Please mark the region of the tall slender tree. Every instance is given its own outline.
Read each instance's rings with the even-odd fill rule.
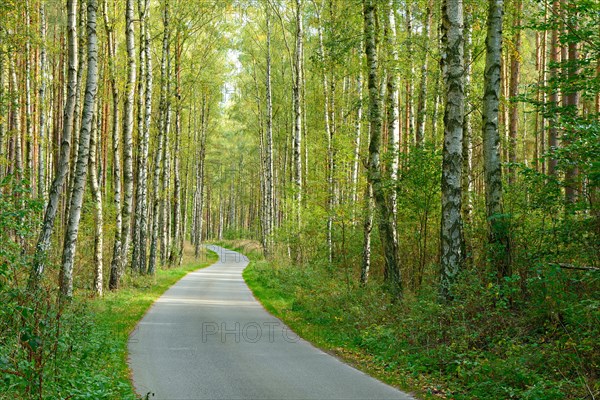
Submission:
[[[485,185],[486,211],[488,223],[490,248],[492,256],[492,263],[497,266],[498,276],[507,276],[510,272],[510,252],[508,230],[502,204],[502,174],[500,148],[500,136],[498,128],[501,69],[503,10],[503,0],[488,0],[488,16],[486,46],[486,61],[484,75],[483,120],[482,124]]]
[[[440,238],[441,249],[440,266],[441,270],[440,295],[443,300],[451,299],[451,287],[463,267],[464,259],[464,245],[461,208],[462,200],[461,184],[462,170],[462,152],[464,109],[464,83],[463,8],[462,0],[444,0],[442,6],[442,57],[441,62],[445,85],[444,139],[443,150],[442,181],[441,185],[442,193],[442,208]]]
[[[136,66],[134,20],[134,0],[127,0],[126,7],[126,27],[127,73],[127,78],[125,90],[125,97],[123,125],[123,188],[122,221],[121,239],[122,245],[120,254],[116,255],[119,259],[119,270],[123,271],[128,262],[129,250],[131,234],[131,217],[133,206],[133,138],[134,116],[135,87],[137,70]]]
[[[378,79],[378,59],[377,55],[375,22],[376,16],[376,3],[372,0],[363,0],[365,43],[365,49],[368,72],[369,111],[370,136],[368,166],[368,181],[372,185],[375,202],[378,211],[379,229],[384,251],[386,277],[393,292],[398,296],[402,294],[402,284],[398,259],[398,245],[393,214],[388,204],[388,199],[385,193],[385,184],[382,177],[380,159],[382,128],[382,110]]]
[[[46,172],[46,153],[47,131],[46,126],[47,122],[46,117],[47,109],[46,90],[49,79],[47,60],[47,52],[46,39],[47,33],[46,10],[45,2],[41,1],[39,7],[40,43],[38,67],[40,76],[39,80],[38,97],[39,101],[38,120],[38,169],[37,173],[38,177],[38,197],[45,201],[47,195]]]
[[[119,89],[117,81],[116,60],[116,43],[114,35],[114,25],[109,17],[108,0],[104,0],[103,5],[103,18],[108,44],[109,79],[112,93],[112,127],[113,173],[114,203],[116,212],[115,215],[115,234],[109,281],[109,288],[113,290],[117,289],[120,281],[120,258],[122,243],[121,239],[122,227],[121,200],[121,164],[120,135],[119,126],[120,122],[119,105]]]
[[[87,0],[87,72],[85,96],[82,114],[81,130],[79,140],[77,163],[75,167],[73,185],[73,192],[71,196],[63,249],[63,254],[61,266],[60,289],[62,296],[69,298],[73,295],[73,267],[84,192],[88,169],[92,123],[98,87],[98,40],[96,26],[97,0]]]
[[[38,238],[28,285],[30,289],[37,289],[47,261],[47,254],[51,244],[51,238],[54,228],[61,195],[68,172],[72,138],[77,81],[78,50],[77,31],[77,0],[67,0],[67,8],[68,76],[67,81],[67,94],[66,103],[64,108],[63,127],[58,163],[49,194],[41,230]]]
[[[92,122],[90,137],[89,162],[89,176],[92,199],[94,206],[95,218],[94,247],[94,276],[93,287],[96,295],[102,296],[103,292],[103,215],[102,194],[100,189],[98,169],[100,164],[98,162],[100,146],[101,128],[102,120],[99,114],[100,106],[97,105],[95,115]]]
[[[150,249],[148,271],[149,274],[154,274],[159,256],[159,228],[161,197],[160,183],[162,159],[168,109],[167,110],[168,82],[168,65],[169,39],[168,26],[169,22],[168,5],[169,0],[164,0],[163,19],[163,39],[161,63],[160,96],[159,112],[160,116],[158,127],[157,145],[154,158],[154,168],[152,198],[153,203],[152,212],[152,227]]]

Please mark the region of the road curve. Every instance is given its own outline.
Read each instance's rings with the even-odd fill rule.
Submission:
[[[248,263],[247,258],[239,253],[215,246],[208,247],[219,254],[219,261],[207,268],[190,273],[173,286],[158,299],[132,333],[128,342],[130,368],[135,389],[142,396],[150,395],[150,399],[340,399],[396,399],[407,400],[411,397],[347,365],[300,339],[279,320],[268,313],[253,296],[242,277],[242,272]]]

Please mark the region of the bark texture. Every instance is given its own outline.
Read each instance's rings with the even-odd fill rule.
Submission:
[[[363,0],[364,11],[365,48],[368,70],[369,112],[370,136],[368,166],[368,181],[372,185],[375,204],[378,211],[380,234],[384,250],[386,279],[395,295],[402,296],[402,284],[399,267],[398,256],[398,245],[393,214],[388,204],[388,199],[386,195],[382,175],[380,159],[382,128],[382,109],[378,83],[378,61],[376,44],[375,15],[375,2],[371,0]]]
[[[440,295],[443,300],[451,300],[451,285],[455,281],[463,266],[464,260],[464,242],[462,228],[462,215],[461,211],[462,195],[461,185],[462,173],[462,153],[464,110],[464,78],[463,9],[462,0],[444,0],[442,7],[442,58],[441,62],[445,85],[444,137],[443,150],[442,179],[441,187],[442,191],[442,209],[440,235],[441,254],[440,259]]]
[[[507,276],[510,272],[510,252],[507,220],[503,212],[502,197],[503,192],[499,125],[498,127],[501,77],[502,34],[503,12],[503,0],[489,0],[488,22],[486,44],[486,62],[484,74],[483,120],[482,124],[486,209],[488,222],[490,250],[492,257],[492,263],[496,265],[499,276]]]
[[[79,137],[78,155],[73,180],[73,190],[70,203],[64,242],[60,279],[60,289],[62,296],[69,298],[73,296],[73,268],[84,192],[88,169],[91,131],[98,85],[98,42],[96,26],[97,0],[87,0],[87,74],[85,95],[82,116],[81,131]]]
[[[77,0],[67,0],[67,27],[68,61],[67,96],[64,108],[63,126],[58,163],[54,177],[52,181],[41,230],[37,241],[32,270],[29,277],[28,285],[30,289],[36,289],[43,274],[54,228],[60,200],[63,189],[69,169],[69,165],[73,127],[77,80],[78,51],[77,30]]]

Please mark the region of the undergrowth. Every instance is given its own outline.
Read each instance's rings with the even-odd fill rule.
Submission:
[[[156,298],[189,272],[209,265],[218,259],[213,253],[198,260],[188,260],[181,268],[159,269],[155,276],[142,276],[128,282],[118,291],[108,293],[102,298],[91,298],[84,292],[78,293],[71,302],[59,305],[54,291],[48,288],[34,297],[19,288],[4,288],[0,293],[0,387],[0,399],[138,399],[130,380],[127,359],[127,342],[137,323]]]
[[[266,308],[291,326],[298,334],[388,382],[413,391],[426,398],[473,399],[582,399],[597,394],[600,387],[597,374],[600,358],[597,340],[600,335],[600,298],[582,295],[573,290],[574,286],[598,286],[598,275],[594,273],[570,273],[558,268],[551,269],[548,274],[523,281],[517,276],[509,277],[500,285],[491,277],[486,285],[474,273],[466,272],[454,289],[455,299],[451,304],[439,304],[436,287],[425,287],[416,294],[407,294],[402,301],[393,301],[382,287],[374,283],[365,288],[353,284],[349,287],[341,271],[326,273],[319,266],[294,267],[270,263],[256,257],[244,274],[245,279]],[[529,298],[517,297],[524,285]]]

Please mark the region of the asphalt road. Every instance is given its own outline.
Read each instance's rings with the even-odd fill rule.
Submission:
[[[242,277],[242,272],[248,263],[247,258],[241,254],[215,246],[208,247],[220,255],[219,261],[207,268],[188,274],[158,299],[131,335],[129,342],[129,359],[134,385],[138,394],[154,399],[398,399],[407,400],[411,397],[343,363],[336,358],[321,351],[298,337],[279,320],[268,313],[253,296]]]

